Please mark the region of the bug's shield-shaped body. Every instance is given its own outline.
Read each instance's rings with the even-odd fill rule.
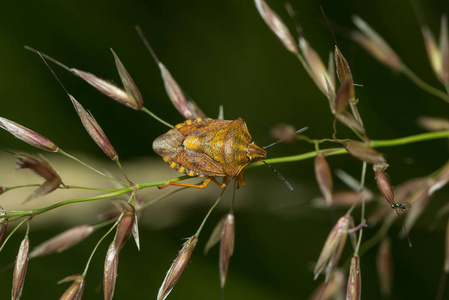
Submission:
[[[190,176],[204,176],[208,177],[219,176],[224,176],[232,179],[237,177],[241,171],[249,162],[266,158],[266,151],[253,142],[247,128],[246,124],[242,118],[231,121],[225,120],[215,120],[208,118],[196,118],[177,125],[166,133],[155,139],[153,143],[153,149],[158,154],[174,169]]]

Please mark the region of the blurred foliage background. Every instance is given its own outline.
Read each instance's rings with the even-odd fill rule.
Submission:
[[[110,49],[114,49],[140,89],[148,108],[170,123],[177,124],[183,121],[166,96],[159,70],[135,32],[134,25],[139,24],[161,60],[182,87],[210,117],[216,118],[219,105],[223,105],[225,119],[244,118],[253,138],[261,145],[271,144],[270,129],[278,123],[289,123],[298,128],[309,125],[308,136],[314,138],[331,137],[333,120],[327,102],[294,56],[288,53],[262,20],[251,1],[176,1],[172,0],[130,1],[103,0],[59,1],[10,1],[3,3],[0,15],[1,54],[0,115],[26,126],[48,137],[69,153],[79,153],[114,168],[85,132],[67,96],[38,56],[24,49],[23,45],[29,45],[72,67],[89,72],[114,82],[120,83]],[[268,168],[254,168],[246,172],[247,187],[237,192],[236,229],[236,249],[230,265],[226,290],[226,299],[306,299],[323,279],[313,280],[313,266],[330,229],[345,210],[322,210],[310,208],[309,202],[320,193],[314,179],[312,160],[274,166],[294,185],[295,192],[289,192]],[[427,82],[442,89],[429,65],[416,15],[408,1],[333,1],[295,0],[290,2],[298,14],[306,37],[325,61],[335,45],[319,9],[323,7],[335,31],[341,49],[351,67],[360,100],[358,107],[371,139],[390,139],[424,132],[415,123],[420,115],[447,117],[449,108],[447,103],[420,90],[403,76],[393,73],[348,39],[346,34],[354,27],[350,17],[356,13],[381,34],[411,69]],[[121,253],[115,299],[154,299],[166,272],[181,247],[183,239],[193,234],[220,191],[217,187],[209,187],[207,191],[189,191],[188,197],[181,193],[174,198],[184,203],[175,222],[140,226],[142,250],[138,252],[131,240]],[[152,141],[168,129],[146,115],[113,102],[67,71],[51,65],[70,93],[95,116],[124,162],[134,166],[127,173],[140,172],[139,182],[168,179],[177,176],[152,150]],[[399,222],[392,229],[395,275],[393,299],[432,299],[436,292],[444,258],[445,220],[440,220],[433,231],[428,230],[437,212],[447,201],[448,192],[447,188],[438,192],[411,232],[414,247],[409,249],[406,241],[398,239]],[[53,299],[59,297],[67,286],[55,283],[68,275],[81,272],[93,246],[103,233],[98,232],[86,242],[64,253],[30,261],[22,299]],[[218,249],[203,257],[202,249],[215,224],[227,210],[231,194],[228,190],[226,199],[208,222],[190,265],[168,299],[219,299]],[[430,174],[447,161],[447,139],[383,149],[391,166],[388,170],[393,186],[414,177]],[[361,258],[363,299],[380,299],[375,263],[376,246]],[[101,280],[104,256],[108,243],[106,241],[95,257],[88,275],[84,299],[102,298]],[[449,9],[448,0],[419,1],[421,11],[432,31],[438,34],[441,15]],[[34,230],[31,222],[31,244],[36,245],[70,226],[59,218],[56,226],[42,226]],[[347,156],[329,157],[332,170],[340,168],[359,179],[362,164]],[[270,148],[269,157],[287,156],[312,151],[314,146],[302,142]],[[4,132],[0,132],[0,144],[8,148],[33,153],[39,152]],[[17,233],[0,255],[4,266],[14,261],[22,235]],[[0,152],[2,177],[21,177],[14,169],[14,158]],[[0,274],[0,293],[6,297],[10,292],[12,269],[5,268]],[[294,26],[284,8],[283,1],[267,1],[294,33]],[[82,209],[66,217],[72,225],[84,216]],[[372,172],[368,172],[367,186],[377,192]],[[64,168],[52,159],[58,155],[45,154],[58,171]],[[351,133],[340,126],[339,138],[353,137]],[[364,239],[374,235],[378,227],[365,230]],[[348,245],[340,263],[347,269]],[[160,219],[170,213],[154,206]],[[78,204],[87,214],[91,209],[90,204]],[[337,179],[336,190],[346,188]],[[70,192],[60,194],[63,200],[69,197]],[[163,209],[179,210],[174,204]],[[11,195],[0,196],[0,204]],[[40,207],[39,199],[30,206]],[[18,205],[6,209],[22,209]]]

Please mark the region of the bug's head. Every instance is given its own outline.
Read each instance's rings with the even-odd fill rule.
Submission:
[[[247,157],[249,158],[251,162],[258,160],[262,160],[266,158],[266,156],[267,152],[266,152],[265,148],[259,146],[253,142],[247,146],[246,153]]]

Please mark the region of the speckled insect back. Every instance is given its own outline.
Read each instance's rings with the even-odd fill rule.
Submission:
[[[192,176],[208,177],[202,185],[193,185],[171,182],[167,183],[164,187],[171,185],[176,185],[203,188],[211,181],[213,181],[223,188],[226,185],[227,179],[237,179],[243,186],[244,184],[242,169],[249,163],[256,160],[263,160],[266,156],[266,152],[264,148],[257,145],[253,142],[246,125],[242,117],[232,121],[226,120],[216,120],[208,118],[197,118],[188,120],[183,123],[177,125],[166,133],[155,139],[153,143],[153,149],[158,154],[168,163],[170,167],[181,173]],[[224,176],[222,184],[218,183],[213,176]]]

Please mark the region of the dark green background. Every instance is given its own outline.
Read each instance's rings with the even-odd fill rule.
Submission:
[[[219,104],[224,105],[225,119],[244,118],[254,139],[263,145],[273,142],[268,132],[277,123],[290,123],[297,127],[310,126],[307,135],[313,138],[331,137],[332,119],[327,102],[293,55],[287,52],[259,16],[252,1],[10,1],[2,3],[0,10],[1,61],[0,68],[0,116],[14,120],[47,136],[68,152],[83,151],[106,161],[103,154],[85,133],[67,96],[37,55],[23,49],[24,44],[36,48],[70,66],[119,82],[110,48],[114,49],[136,82],[145,99],[145,106],[173,125],[183,121],[166,96],[158,69],[135,32],[134,26],[139,23],[158,55],[182,87],[210,117],[216,117]],[[318,194],[311,160],[275,166],[298,189],[291,194],[270,171],[260,168],[246,172],[250,199],[237,199],[253,204],[236,213],[236,251],[231,263],[226,291],[227,299],[306,299],[321,280],[314,282],[311,270],[330,228],[344,212],[315,210],[300,205],[280,211],[272,209],[278,200],[291,205],[307,202]],[[381,33],[410,68],[432,85],[441,88],[428,63],[417,19],[408,1],[309,1],[291,1],[299,16],[306,37],[324,59],[333,48],[333,41],[320,13],[321,4],[335,28],[340,47],[351,66],[355,82],[364,86],[357,89],[359,109],[371,139],[388,139],[424,132],[415,125],[416,117],[424,115],[448,117],[448,104],[420,90],[406,79],[383,66],[344,36],[351,27],[351,15],[358,14]],[[185,238],[194,233],[209,204],[191,209],[181,225],[160,231],[141,227],[142,250],[137,252],[131,242],[121,253],[115,299],[154,299],[165,273]],[[436,212],[447,200],[447,188],[437,194],[412,232],[414,247],[409,250],[405,241],[394,238],[400,229],[397,223],[392,230],[395,270],[394,299],[430,299],[434,297],[444,258],[444,221],[439,222],[438,230],[429,233],[428,227]],[[94,114],[123,160],[144,156],[154,156],[151,146],[153,139],[168,129],[144,114],[115,103],[66,71],[54,66],[55,72],[73,96]],[[56,299],[66,287],[57,285],[55,281],[81,270],[99,234],[82,245],[63,254],[31,261],[22,299]],[[224,212],[216,212],[212,217],[190,265],[168,299],[220,299],[216,249],[207,258],[201,255],[206,237]],[[441,140],[384,149],[392,166],[388,172],[396,186],[407,179],[431,173],[447,160],[447,141]],[[362,257],[363,299],[380,299],[375,270],[375,250]],[[96,256],[89,274],[84,299],[101,299],[102,253]],[[438,33],[441,13],[449,11],[448,1],[420,2],[422,12],[433,32]],[[269,157],[291,155],[310,151],[314,148],[304,142],[270,148]],[[333,169],[342,168],[358,178],[361,164],[348,157],[331,157],[329,161]],[[34,149],[2,132],[0,138],[1,145],[34,153]],[[12,261],[21,238],[18,234],[2,253],[2,266]],[[0,298],[5,299],[10,295],[11,269],[0,274]],[[283,1],[268,1],[269,5],[278,12],[293,32],[294,27],[283,7]],[[39,242],[63,230],[53,228],[32,234]],[[366,184],[375,191],[373,175],[369,172]],[[363,237],[373,236],[376,228],[366,230]],[[352,137],[342,127],[339,137]],[[404,158],[412,158],[414,163],[406,164]]]

